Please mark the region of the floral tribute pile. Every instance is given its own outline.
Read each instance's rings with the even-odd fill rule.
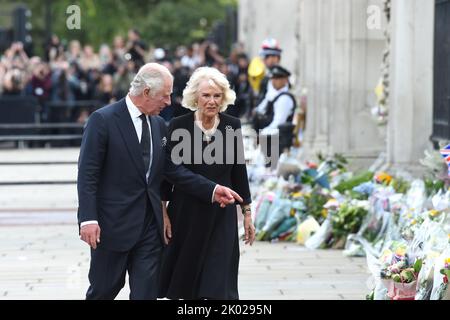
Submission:
[[[383,171],[369,170],[357,173],[349,172],[347,159],[337,153],[329,158],[319,154],[315,162],[301,160],[301,149],[292,149],[281,155],[276,170],[270,170],[260,161],[254,159],[248,169],[253,199],[253,213],[258,241],[291,241],[312,249],[342,249],[345,256],[365,256],[371,273],[375,280],[373,290],[367,295],[367,299],[400,300],[450,299],[448,284],[450,273],[450,196],[447,166],[439,153],[426,152],[422,162],[429,174],[417,180],[406,174],[393,174]]]

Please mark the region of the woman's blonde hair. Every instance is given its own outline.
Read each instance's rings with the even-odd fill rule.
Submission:
[[[230,88],[230,84],[225,75],[218,70],[214,68],[210,67],[198,67],[194,72],[187,83],[186,87],[183,92],[182,106],[189,109],[193,111],[197,110],[197,104],[196,102],[198,98],[198,88],[201,82],[205,80],[210,80],[223,91],[224,97],[222,101],[219,112],[226,111],[227,107],[235,102],[236,96],[235,92]]]

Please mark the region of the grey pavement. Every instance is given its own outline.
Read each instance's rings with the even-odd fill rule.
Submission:
[[[79,240],[76,219],[77,196],[75,183],[78,149],[27,149],[23,150],[0,150],[0,299],[83,299],[88,286],[89,250],[88,246]],[[348,258],[343,256],[341,250],[309,250],[294,243],[279,243],[257,242],[252,246],[247,246],[241,243],[241,253],[239,277],[239,288],[241,299],[299,299],[343,300],[352,299],[362,300],[369,291],[370,279],[365,258]],[[37,181],[43,182],[66,181],[65,184],[33,184],[11,185],[12,182],[28,183]],[[129,290],[127,283],[116,299],[128,299]]]

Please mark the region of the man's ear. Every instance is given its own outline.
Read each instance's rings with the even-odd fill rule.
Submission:
[[[145,88],[143,92],[144,93],[144,97],[147,97],[145,98],[149,97],[150,93],[150,88]]]

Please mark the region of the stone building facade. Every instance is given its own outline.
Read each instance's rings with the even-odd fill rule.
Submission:
[[[308,112],[304,140],[305,152],[312,154],[318,151],[325,153],[339,152],[365,166],[381,156],[383,165],[391,167],[416,167],[425,149],[431,149],[430,137],[432,128],[434,1],[426,0],[390,0],[390,23],[384,14],[385,0],[239,0],[239,39],[252,57],[258,54],[260,43],[267,37],[274,37],[279,41],[283,51],[281,64],[293,71],[293,90],[298,96],[302,87],[307,89]],[[374,90],[382,74],[380,68],[386,48],[389,53],[388,60],[389,98],[387,102],[388,116],[387,125],[378,125],[371,113],[371,109],[378,102]],[[386,42],[385,29],[390,33],[390,43]]]

